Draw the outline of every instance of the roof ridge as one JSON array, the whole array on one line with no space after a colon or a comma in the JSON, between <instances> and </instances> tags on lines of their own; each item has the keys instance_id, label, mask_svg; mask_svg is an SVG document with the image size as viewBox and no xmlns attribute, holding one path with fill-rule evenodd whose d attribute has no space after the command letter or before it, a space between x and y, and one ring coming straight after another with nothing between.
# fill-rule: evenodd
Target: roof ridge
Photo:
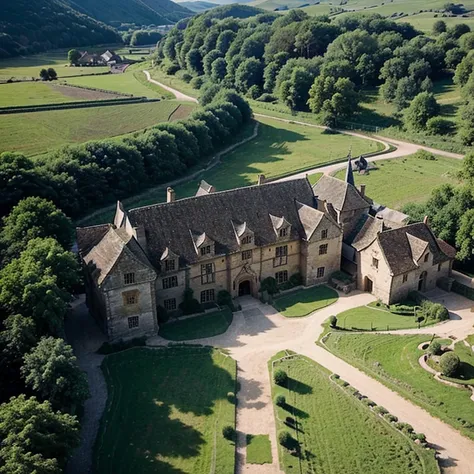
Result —
<instances>
[{"instance_id":1,"label":"roof ridge","mask_svg":"<svg viewBox=\"0 0 474 474\"><path fill-rule=\"evenodd\" d=\"M243 190L257 188L265 187L273 185L282 185L294 181L303 181L307 183L311 188L309 181L304 177L302 178L296 178L291 180L267 182L262 184L256 184L247 186L243 186L239 187L215 192L199 196L191 196L179 199L169 202L161 202L144 206L133 208L127 211L129 214L134 211L158 207L166 205L170 205L170 206L183 201L190 201L194 199L198 199L205 198L211 196L222 195L220 194L235 192L239 190Z\"/></svg>"}]
</instances>

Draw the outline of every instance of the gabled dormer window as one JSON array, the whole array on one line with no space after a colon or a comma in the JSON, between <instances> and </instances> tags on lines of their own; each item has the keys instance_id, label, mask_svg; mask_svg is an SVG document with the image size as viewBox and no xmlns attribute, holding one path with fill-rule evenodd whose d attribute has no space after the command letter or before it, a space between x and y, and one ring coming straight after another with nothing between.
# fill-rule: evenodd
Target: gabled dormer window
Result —
<instances>
[{"instance_id":1,"label":"gabled dormer window","mask_svg":"<svg viewBox=\"0 0 474 474\"><path fill-rule=\"evenodd\" d=\"M175 259L170 259L165 261L165 272L174 271L176 266Z\"/></svg>"},{"instance_id":2,"label":"gabled dormer window","mask_svg":"<svg viewBox=\"0 0 474 474\"><path fill-rule=\"evenodd\" d=\"M288 227L286 227L279 230L279 237L286 237L288 234Z\"/></svg>"},{"instance_id":3,"label":"gabled dormer window","mask_svg":"<svg viewBox=\"0 0 474 474\"><path fill-rule=\"evenodd\" d=\"M162 271L167 272L171 272L177 270L179 265L179 259L178 255L173 252L168 248L167 247L161 256L160 260L161 266Z\"/></svg>"},{"instance_id":4,"label":"gabled dormer window","mask_svg":"<svg viewBox=\"0 0 474 474\"><path fill-rule=\"evenodd\" d=\"M207 255L211 253L211 246L209 245L207 245L200 248L200 252L201 256Z\"/></svg>"},{"instance_id":5,"label":"gabled dormer window","mask_svg":"<svg viewBox=\"0 0 474 474\"><path fill-rule=\"evenodd\" d=\"M291 233L291 224L286 220L284 216L278 217L274 216L270 214L269 216L275 232L278 239L287 238Z\"/></svg>"},{"instance_id":6,"label":"gabled dormer window","mask_svg":"<svg viewBox=\"0 0 474 474\"><path fill-rule=\"evenodd\" d=\"M252 242L252 236L250 235L245 235L241 240L241 244L244 245L251 244Z\"/></svg>"}]
</instances>

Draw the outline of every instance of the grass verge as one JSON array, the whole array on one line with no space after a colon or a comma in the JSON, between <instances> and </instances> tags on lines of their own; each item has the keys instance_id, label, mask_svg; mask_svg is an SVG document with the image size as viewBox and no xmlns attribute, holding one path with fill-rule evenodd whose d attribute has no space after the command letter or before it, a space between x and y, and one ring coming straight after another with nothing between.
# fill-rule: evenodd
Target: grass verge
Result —
<instances>
[{"instance_id":1,"label":"grass verge","mask_svg":"<svg viewBox=\"0 0 474 474\"><path fill-rule=\"evenodd\" d=\"M274 360L274 370L283 370L289 375L287 387L278 386L272 383L272 394L274 398L278 395L284 395L286 400L284 405L275 407L277 428L278 432L287 431L297 442L299 447L294 454L279 444L280 464L285 473L327 472L361 474L435 473L439 472L433 451L428 451L417 445L372 411L359 400L330 379L330 372L310 359L302 357L279 360L285 353L279 353L269 363L270 371Z\"/></svg>"},{"instance_id":2,"label":"grass verge","mask_svg":"<svg viewBox=\"0 0 474 474\"><path fill-rule=\"evenodd\" d=\"M426 371L419 365L418 360L423 353L417 346L431 338L427 335L416 335L410 336L392 335L352 334L333 332L326 338L325 345L328 350L352 365L362 370L391 389L425 409L431 414L450 424L464 435L474 439L474 413L470 390L448 386L435 380L431 374Z\"/></svg>"},{"instance_id":3,"label":"grass verge","mask_svg":"<svg viewBox=\"0 0 474 474\"><path fill-rule=\"evenodd\" d=\"M298 290L284 295L275 297L272 305L284 316L289 318L306 316L317 310L325 307L337 301L338 295L336 291L326 286L322 285L304 289Z\"/></svg>"},{"instance_id":4,"label":"grass verge","mask_svg":"<svg viewBox=\"0 0 474 474\"><path fill-rule=\"evenodd\" d=\"M215 336L224 333L232 323L233 315L230 309L223 310L214 312L200 316L189 318L175 322L169 322L160 326L159 335L166 339L174 341L181 341L205 338Z\"/></svg>"},{"instance_id":5,"label":"grass verge","mask_svg":"<svg viewBox=\"0 0 474 474\"><path fill-rule=\"evenodd\" d=\"M248 434L246 437L247 446L246 449L246 464L271 464L272 460L271 443L268 435L252 435Z\"/></svg>"},{"instance_id":6,"label":"grass verge","mask_svg":"<svg viewBox=\"0 0 474 474\"><path fill-rule=\"evenodd\" d=\"M235 426L235 405L232 401L235 395L236 365L234 360L220 352L209 348L175 348L165 349L133 349L107 356L102 365L108 388L108 400L95 446L94 459L94 471L103 474L127 474L133 472L142 474L169 473L210 474L212 467L216 473L234 474L235 444L222 437L222 428L227 425Z\"/></svg>"}]
</instances>

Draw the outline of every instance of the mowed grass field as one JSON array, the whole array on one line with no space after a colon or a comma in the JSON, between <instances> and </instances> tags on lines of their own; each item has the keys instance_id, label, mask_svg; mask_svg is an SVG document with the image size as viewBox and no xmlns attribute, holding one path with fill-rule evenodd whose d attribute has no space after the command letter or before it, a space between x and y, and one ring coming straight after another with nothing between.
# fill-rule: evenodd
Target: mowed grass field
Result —
<instances>
[{"instance_id":1,"label":"mowed grass field","mask_svg":"<svg viewBox=\"0 0 474 474\"><path fill-rule=\"evenodd\" d=\"M461 23L467 24L474 31L474 16L466 17L459 16L453 17L442 17L438 14L435 18L436 13L427 12L405 17L396 21L404 21L409 23L413 25L416 29L428 34L432 32L433 25L436 21L441 20L445 21L448 28ZM474 8L473 2L468 2L471 6L471 8Z\"/></svg>"},{"instance_id":2,"label":"mowed grass field","mask_svg":"<svg viewBox=\"0 0 474 474\"><path fill-rule=\"evenodd\" d=\"M337 301L338 297L338 293L333 289L323 285L305 289L297 290L274 298L273 306L284 316L289 318L306 316L317 310L321 309Z\"/></svg>"},{"instance_id":3,"label":"mowed grass field","mask_svg":"<svg viewBox=\"0 0 474 474\"><path fill-rule=\"evenodd\" d=\"M30 155L41 154L65 145L80 143L95 139L103 139L121 135L146 128L164 121L173 120L174 116L182 118L191 112L193 104L180 104L174 101L154 102L124 105L61 110L15 114L0 115L0 153L4 151L15 151Z\"/></svg>"},{"instance_id":4,"label":"mowed grass field","mask_svg":"<svg viewBox=\"0 0 474 474\"><path fill-rule=\"evenodd\" d=\"M108 399L94 451L94 472L105 474L128 474L133 472L143 474L207 474L211 473L234 474L235 444L222 438L222 428L226 425L235 426L235 386L236 364L233 359L213 349L188 348L152 349L139 348L107 356L102 365L108 388Z\"/></svg>"},{"instance_id":5,"label":"mowed grass field","mask_svg":"<svg viewBox=\"0 0 474 474\"><path fill-rule=\"evenodd\" d=\"M363 371L426 410L433 415L450 424L466 436L474 440L474 409L470 390L448 386L435 380L431 374L426 371L419 365L418 360L423 353L417 346L422 343L430 340L430 335L417 335L409 336L380 334L376 335L368 334L353 334L333 333L326 339L326 347L337 356Z\"/></svg>"},{"instance_id":6,"label":"mowed grass field","mask_svg":"<svg viewBox=\"0 0 474 474\"><path fill-rule=\"evenodd\" d=\"M288 389L272 384L272 395L284 394L287 406L283 407L275 407L277 431L288 430L294 438L298 437L302 455L298 458L279 445L280 464L286 474L307 473L400 474L434 474L438 472L436 461L432 452L419 447L374 413L359 400L328 379L331 373L310 359L300 357L276 362L273 370L285 370L289 377ZM297 422L298 432L284 423L287 416L295 418ZM272 361L286 354L280 352Z\"/></svg>"},{"instance_id":7,"label":"mowed grass field","mask_svg":"<svg viewBox=\"0 0 474 474\"><path fill-rule=\"evenodd\" d=\"M458 180L456 176L462 165L462 160L440 156L436 156L436 160L426 160L418 158L414 154L406 157L373 162L377 169L371 170L369 174L361 175L354 173L356 187L365 183L367 195L376 202L395 209L400 209L409 202L423 202L427 200L433 189L443 184L457 184ZM335 178L344 179L345 169L336 173Z\"/></svg>"}]
</instances>

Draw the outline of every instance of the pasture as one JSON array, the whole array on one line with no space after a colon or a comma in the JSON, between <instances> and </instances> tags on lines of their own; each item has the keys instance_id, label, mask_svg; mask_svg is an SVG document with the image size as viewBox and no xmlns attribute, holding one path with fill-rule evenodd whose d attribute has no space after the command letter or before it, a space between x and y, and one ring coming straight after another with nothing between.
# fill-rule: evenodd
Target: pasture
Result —
<instances>
[{"instance_id":1,"label":"pasture","mask_svg":"<svg viewBox=\"0 0 474 474\"><path fill-rule=\"evenodd\" d=\"M102 366L107 381L108 399L94 450L94 471L103 474L127 474L133 472L144 474L160 473L167 474L208 474L214 472L221 474L234 474L235 445L222 437L222 428L227 425L235 426L235 390L236 364L234 360L214 349L176 347L165 349L153 349L137 348L107 356Z\"/></svg>"},{"instance_id":2,"label":"pasture","mask_svg":"<svg viewBox=\"0 0 474 474\"><path fill-rule=\"evenodd\" d=\"M285 395L286 402L283 407L275 407L276 422L278 432L287 431L299 442L301 456L295 456L279 444L280 464L286 474L315 472L363 474L400 474L413 474L417 473L434 474L438 472L435 458L432 451L427 451L408 439L387 422L374 413L358 399L331 380L329 371L308 358L299 357L275 362L273 370L284 370L289 376L287 388L272 384L272 394L274 398L279 394ZM286 421L289 417L296 420L296 428ZM272 361L287 354L281 353L275 356Z\"/></svg>"},{"instance_id":3,"label":"pasture","mask_svg":"<svg viewBox=\"0 0 474 474\"><path fill-rule=\"evenodd\" d=\"M458 184L457 174L463 164L461 160L436 155L436 160L426 160L419 158L415 154L406 157L380 161L371 163L377 168L367 174L361 175L354 173L355 186L366 185L366 192L369 197L378 203L394 209L400 209L409 202L425 202L433 190L443 184ZM340 170L334 177L344 180L345 170Z\"/></svg>"},{"instance_id":4,"label":"pasture","mask_svg":"<svg viewBox=\"0 0 474 474\"><path fill-rule=\"evenodd\" d=\"M16 114L0 115L0 153L4 151L15 151L30 155L41 154L65 145L85 142L91 140L108 138L125 134L146 128L176 118L181 118L190 113L193 107L191 104L181 105L177 102L163 101L145 103L77 109L57 110ZM25 130L27 130L29 139L25 140Z\"/></svg>"},{"instance_id":5,"label":"pasture","mask_svg":"<svg viewBox=\"0 0 474 474\"><path fill-rule=\"evenodd\" d=\"M424 351L418 349L419 344L430 340L430 335L418 335L408 336L381 334L376 335L368 334L355 334L331 333L326 340L326 347L337 356L365 372L385 385L425 409L431 414L450 424L466 436L474 440L474 413L470 390L448 386L435 380L431 374L426 371L419 365L418 360Z\"/></svg>"}]
</instances>

